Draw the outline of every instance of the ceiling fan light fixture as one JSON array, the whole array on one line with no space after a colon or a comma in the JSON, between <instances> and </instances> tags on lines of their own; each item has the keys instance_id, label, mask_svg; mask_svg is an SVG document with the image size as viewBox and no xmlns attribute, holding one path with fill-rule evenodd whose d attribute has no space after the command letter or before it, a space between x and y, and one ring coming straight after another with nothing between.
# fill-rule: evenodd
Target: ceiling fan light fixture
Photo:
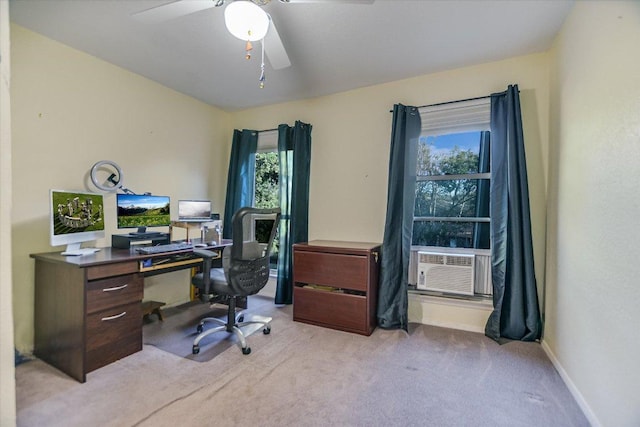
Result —
<instances>
[{"instance_id":1,"label":"ceiling fan light fixture","mask_svg":"<svg viewBox=\"0 0 640 427\"><path fill-rule=\"evenodd\" d=\"M236 0L227 6L224 13L226 26L229 32L238 39L245 41L253 41L262 40L265 36L269 27L269 18L265 11L257 5L249 1L243 0Z\"/></svg>"}]
</instances>

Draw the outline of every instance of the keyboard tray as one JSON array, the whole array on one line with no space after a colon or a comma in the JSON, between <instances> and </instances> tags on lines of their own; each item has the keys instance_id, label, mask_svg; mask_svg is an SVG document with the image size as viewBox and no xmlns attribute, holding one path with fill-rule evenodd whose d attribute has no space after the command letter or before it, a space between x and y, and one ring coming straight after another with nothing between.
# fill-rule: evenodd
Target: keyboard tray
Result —
<instances>
[{"instance_id":1,"label":"keyboard tray","mask_svg":"<svg viewBox=\"0 0 640 427\"><path fill-rule=\"evenodd\" d=\"M193 250L193 245L190 243L172 243L170 244L166 244L151 246L147 246L136 248L136 251L141 254L148 255L153 255L167 253L172 252L189 250Z\"/></svg>"}]
</instances>

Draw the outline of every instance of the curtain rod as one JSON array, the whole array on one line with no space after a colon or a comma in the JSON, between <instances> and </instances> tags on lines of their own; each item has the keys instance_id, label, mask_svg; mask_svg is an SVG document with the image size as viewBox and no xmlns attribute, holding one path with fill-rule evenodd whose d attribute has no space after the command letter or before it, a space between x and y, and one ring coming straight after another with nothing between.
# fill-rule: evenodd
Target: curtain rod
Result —
<instances>
[{"instance_id":1,"label":"curtain rod","mask_svg":"<svg viewBox=\"0 0 640 427\"><path fill-rule=\"evenodd\" d=\"M484 99L492 97L490 96L492 95L488 95L484 96L457 100L444 102L425 105L419 106L414 108L422 108L438 106L450 104L455 103L470 101ZM388 110L391 114L394 110Z\"/></svg>"},{"instance_id":2,"label":"curtain rod","mask_svg":"<svg viewBox=\"0 0 640 427\"><path fill-rule=\"evenodd\" d=\"M273 129L259 130L256 132L261 133L266 132L277 131L278 129L279 128L275 128Z\"/></svg>"},{"instance_id":3,"label":"curtain rod","mask_svg":"<svg viewBox=\"0 0 640 427\"><path fill-rule=\"evenodd\" d=\"M458 100L444 102L425 105L419 106L415 108L423 108L437 106L445 105L455 103L462 102L491 98L492 95L489 95L485 95L487 96L483 96L470 98ZM502 93L500 93L499 93L492 94L494 95L498 95ZM394 110L390 110L391 113ZM520 92L518 89L518 93ZM501 92L504 93L506 92Z\"/></svg>"},{"instance_id":4,"label":"curtain rod","mask_svg":"<svg viewBox=\"0 0 640 427\"><path fill-rule=\"evenodd\" d=\"M484 99L489 98L492 96L490 95L485 95L487 96L483 96L470 98L458 100L444 102L431 104L427 105L423 105L415 108L423 108L437 106L450 104L454 103L470 101Z\"/></svg>"}]
</instances>

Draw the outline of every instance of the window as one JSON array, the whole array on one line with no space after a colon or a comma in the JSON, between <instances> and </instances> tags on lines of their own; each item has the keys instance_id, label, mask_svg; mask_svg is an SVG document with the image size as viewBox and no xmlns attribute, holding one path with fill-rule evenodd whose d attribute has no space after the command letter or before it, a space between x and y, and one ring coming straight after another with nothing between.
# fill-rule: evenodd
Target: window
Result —
<instances>
[{"instance_id":1,"label":"window","mask_svg":"<svg viewBox=\"0 0 640 427\"><path fill-rule=\"evenodd\" d=\"M258 133L258 142L257 151L255 157L254 198L253 206L259 208L274 208L279 207L279 164L277 143L278 135L278 131L267 131ZM271 270L277 269L277 264L279 243L276 236L271 253Z\"/></svg>"},{"instance_id":2,"label":"window","mask_svg":"<svg viewBox=\"0 0 640 427\"><path fill-rule=\"evenodd\" d=\"M489 169L483 168L481 150L487 145L489 138L489 131L475 131L434 136L421 136L418 145L416 180L416 193L414 215L413 245L425 246L454 247L489 249Z\"/></svg>"},{"instance_id":3,"label":"window","mask_svg":"<svg viewBox=\"0 0 640 427\"><path fill-rule=\"evenodd\" d=\"M474 254L473 298L488 298L492 293L491 277L489 193L490 179L490 98L479 99L419 108L422 122L421 135L418 142L416 161L416 184L409 282L423 293L459 297L470 295L448 286L437 291L435 286L418 287L419 251L464 255ZM449 283L458 283L455 276L444 279Z\"/></svg>"},{"instance_id":4,"label":"window","mask_svg":"<svg viewBox=\"0 0 640 427\"><path fill-rule=\"evenodd\" d=\"M489 249L489 192L490 170L489 152L490 136L489 126L490 116L490 99L483 99L421 108L422 130L417 150L416 185L412 245L417 246L456 247L482 249Z\"/></svg>"},{"instance_id":5,"label":"window","mask_svg":"<svg viewBox=\"0 0 640 427\"><path fill-rule=\"evenodd\" d=\"M255 180L254 207L261 208L274 208L279 206L279 189L278 185L279 179L279 172L278 155L277 151L271 151L267 152L257 152L255 158Z\"/></svg>"}]
</instances>

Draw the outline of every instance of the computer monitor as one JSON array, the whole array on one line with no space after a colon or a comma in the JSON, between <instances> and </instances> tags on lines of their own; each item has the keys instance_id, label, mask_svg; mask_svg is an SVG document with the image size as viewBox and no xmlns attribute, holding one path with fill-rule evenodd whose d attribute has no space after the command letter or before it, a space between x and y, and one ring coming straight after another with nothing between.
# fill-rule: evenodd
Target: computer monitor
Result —
<instances>
[{"instance_id":1,"label":"computer monitor","mask_svg":"<svg viewBox=\"0 0 640 427\"><path fill-rule=\"evenodd\" d=\"M100 239L105 237L104 212L104 203L102 195L88 192L56 190L50 189L50 246L57 246L66 245L66 250L61 253L65 255L83 255L94 252L98 249L90 248L81 249L81 243Z\"/></svg>"},{"instance_id":2,"label":"computer monitor","mask_svg":"<svg viewBox=\"0 0 640 427\"><path fill-rule=\"evenodd\" d=\"M178 200L178 221L185 222L198 222L209 221L211 220L212 206L211 201L207 200Z\"/></svg>"},{"instance_id":3,"label":"computer monitor","mask_svg":"<svg viewBox=\"0 0 640 427\"><path fill-rule=\"evenodd\" d=\"M168 226L171 224L170 211L170 197L166 196L157 196L144 194L140 195L136 194L117 194L117 226L119 229L128 228L136 228L137 231L129 233L133 235L140 234L147 234L147 227L153 227Z\"/></svg>"}]
</instances>

